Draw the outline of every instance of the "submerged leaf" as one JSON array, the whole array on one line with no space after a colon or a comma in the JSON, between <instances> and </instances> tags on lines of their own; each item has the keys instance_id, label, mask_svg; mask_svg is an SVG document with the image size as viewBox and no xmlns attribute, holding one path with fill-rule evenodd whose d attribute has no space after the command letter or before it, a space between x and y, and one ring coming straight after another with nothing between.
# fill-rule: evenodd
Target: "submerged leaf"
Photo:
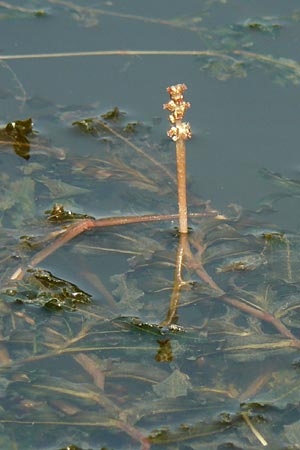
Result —
<instances>
[{"instance_id":1,"label":"submerged leaf","mask_svg":"<svg viewBox=\"0 0 300 450\"><path fill-rule=\"evenodd\" d=\"M155 444L163 444L165 445L198 438L195 449L202 448L198 446L198 441L201 446L201 438L206 438L213 435L217 433L221 433L226 430L232 427L235 421L234 417L230 418L232 419L227 421L214 421L210 423L205 422L204 420L198 423L195 423L191 425L187 424L183 424L179 426L177 430L173 431L168 428L161 428L157 430L152 431L149 437L150 441ZM207 441L204 448L207 448ZM235 448L230 444L230 448ZM231 417L229 413L227 417Z\"/></svg>"},{"instance_id":2,"label":"submerged leaf","mask_svg":"<svg viewBox=\"0 0 300 450\"><path fill-rule=\"evenodd\" d=\"M43 17L47 15L48 14L46 10L42 9L34 9L22 7L23 6L12 5L9 3L5 2L1 2L0 8L0 19L29 19L33 17L34 16L39 17ZM1 12L2 10L5 12Z\"/></svg>"},{"instance_id":3,"label":"submerged leaf","mask_svg":"<svg viewBox=\"0 0 300 450\"><path fill-rule=\"evenodd\" d=\"M245 334L240 336L234 335L226 337L226 343L223 344L222 350L230 355L231 358L241 362L250 362L256 361L256 362L265 360L267 356L285 355L289 352L294 352L292 340L284 338L275 334L269 335L248 330L248 334L244 329Z\"/></svg>"},{"instance_id":4,"label":"submerged leaf","mask_svg":"<svg viewBox=\"0 0 300 450\"><path fill-rule=\"evenodd\" d=\"M253 402L264 405L271 405L281 409L285 408L289 405L299 404L300 398L300 384L299 377L297 371L287 370L282 369L281 371L273 371L272 377L263 390L251 398L251 402Z\"/></svg>"},{"instance_id":5,"label":"submerged leaf","mask_svg":"<svg viewBox=\"0 0 300 450\"><path fill-rule=\"evenodd\" d=\"M285 425L284 428L286 435L287 439L289 443L298 446L295 448L299 448L300 436L300 420L297 421L289 425Z\"/></svg>"},{"instance_id":6,"label":"submerged leaf","mask_svg":"<svg viewBox=\"0 0 300 450\"><path fill-rule=\"evenodd\" d=\"M5 128L0 129L0 145L12 144L15 151L17 155L27 160L30 158L30 143L27 137L34 134L33 129L33 122L31 118L24 120L18 120L14 122L9 122Z\"/></svg>"},{"instance_id":7,"label":"submerged leaf","mask_svg":"<svg viewBox=\"0 0 300 450\"><path fill-rule=\"evenodd\" d=\"M49 190L50 191L53 198L61 198L79 195L85 194L89 192L89 189L83 188L66 183L58 179L52 179L46 176L40 176L39 181L45 185Z\"/></svg>"},{"instance_id":8,"label":"submerged leaf","mask_svg":"<svg viewBox=\"0 0 300 450\"><path fill-rule=\"evenodd\" d=\"M232 78L245 78L247 75L246 66L245 62L237 60L231 59L224 59L212 57L211 56L205 65L201 65L201 70L207 71L215 78L221 81L226 81Z\"/></svg>"},{"instance_id":9,"label":"submerged leaf","mask_svg":"<svg viewBox=\"0 0 300 450\"><path fill-rule=\"evenodd\" d=\"M186 396L188 392L192 387L189 376L181 372L180 370L176 369L171 375L161 382L153 386L153 390L159 397L166 398L175 398L183 396Z\"/></svg>"},{"instance_id":10,"label":"submerged leaf","mask_svg":"<svg viewBox=\"0 0 300 450\"><path fill-rule=\"evenodd\" d=\"M83 119L78 121L74 121L72 124L73 126L77 126L83 133L90 134L94 136L96 136L98 133L98 129L97 124L96 124L94 119L92 118L86 118L88 119Z\"/></svg>"},{"instance_id":11,"label":"submerged leaf","mask_svg":"<svg viewBox=\"0 0 300 450\"><path fill-rule=\"evenodd\" d=\"M4 291L3 296L7 295L9 298L13 298L15 301L23 303L30 304L56 310L76 310L79 304L87 304L91 302L91 295L83 291L74 284L54 276L48 271L38 269L34 270L32 269L27 271L24 280L19 282L16 289Z\"/></svg>"},{"instance_id":12,"label":"submerged leaf","mask_svg":"<svg viewBox=\"0 0 300 450\"><path fill-rule=\"evenodd\" d=\"M100 116L106 120L112 121L114 122L122 120L126 113L121 111L120 111L118 107L114 107L114 109Z\"/></svg>"},{"instance_id":13,"label":"submerged leaf","mask_svg":"<svg viewBox=\"0 0 300 450\"><path fill-rule=\"evenodd\" d=\"M117 274L112 276L111 277L111 282L118 286L112 292L113 295L120 299L120 303L122 303L124 307L134 310L138 310L144 307L140 299L144 296L144 292L137 287L137 283L135 279L128 280L126 274Z\"/></svg>"},{"instance_id":14,"label":"submerged leaf","mask_svg":"<svg viewBox=\"0 0 300 450\"><path fill-rule=\"evenodd\" d=\"M278 173L273 172L270 170L265 168L261 168L263 169L260 169L260 173L263 177L272 181L279 186L288 191L294 194L300 194L300 180L294 180L287 177L285 177Z\"/></svg>"},{"instance_id":15,"label":"submerged leaf","mask_svg":"<svg viewBox=\"0 0 300 450\"><path fill-rule=\"evenodd\" d=\"M233 28L240 29L247 29L264 33L270 33L274 37L275 33L276 33L283 27L283 23L278 17L267 16L259 18L249 18L245 20Z\"/></svg>"},{"instance_id":16,"label":"submerged leaf","mask_svg":"<svg viewBox=\"0 0 300 450\"><path fill-rule=\"evenodd\" d=\"M0 186L0 208L2 219L2 221L11 221L11 225L17 227L33 218L36 210L35 193L36 183L31 177L24 177L20 178L15 181L10 182L5 174L1 174L0 177L0 181L2 182L2 186Z\"/></svg>"},{"instance_id":17,"label":"submerged leaf","mask_svg":"<svg viewBox=\"0 0 300 450\"><path fill-rule=\"evenodd\" d=\"M49 215L48 220L51 222L65 222L82 219L94 219L94 217L84 214L73 213L72 211L66 210L64 209L63 205L58 204L54 204L52 210L48 210L44 213Z\"/></svg>"},{"instance_id":18,"label":"submerged leaf","mask_svg":"<svg viewBox=\"0 0 300 450\"><path fill-rule=\"evenodd\" d=\"M81 448L80 448L75 445L67 445L69 446L59 449L62 450L85 450Z\"/></svg>"},{"instance_id":19,"label":"submerged leaf","mask_svg":"<svg viewBox=\"0 0 300 450\"><path fill-rule=\"evenodd\" d=\"M248 254L250 255L246 255L236 258L232 258L224 261L216 270L217 273L245 271L251 271L256 270L259 266L265 262L262 256L260 255Z\"/></svg>"}]
</instances>

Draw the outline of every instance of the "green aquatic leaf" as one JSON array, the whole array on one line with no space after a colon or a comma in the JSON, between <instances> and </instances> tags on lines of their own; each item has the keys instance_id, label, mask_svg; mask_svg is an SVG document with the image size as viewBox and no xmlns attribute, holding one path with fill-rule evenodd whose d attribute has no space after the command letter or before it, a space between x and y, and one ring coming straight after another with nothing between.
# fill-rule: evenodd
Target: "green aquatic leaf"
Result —
<instances>
[{"instance_id":1,"label":"green aquatic leaf","mask_svg":"<svg viewBox=\"0 0 300 450\"><path fill-rule=\"evenodd\" d=\"M238 30L247 29L251 31L257 31L263 33L269 33L273 37L277 36L279 31L284 25L283 21L277 17L273 16L263 16L265 17L249 18L233 27Z\"/></svg>"},{"instance_id":2,"label":"green aquatic leaf","mask_svg":"<svg viewBox=\"0 0 300 450\"><path fill-rule=\"evenodd\" d=\"M36 185L34 180L29 177L24 177L14 181L9 180L6 174L2 174L0 177L0 209L2 220L7 223L10 222L12 226L18 227L23 223L33 218L36 212L36 206L35 191Z\"/></svg>"},{"instance_id":3,"label":"green aquatic leaf","mask_svg":"<svg viewBox=\"0 0 300 450\"><path fill-rule=\"evenodd\" d=\"M273 406L277 408L284 409L290 405L298 404L300 400L300 388L299 373L295 370L283 369L279 371L274 370L270 379L270 380L259 393L255 394L250 400L250 404L255 403L263 405Z\"/></svg>"},{"instance_id":4,"label":"green aquatic leaf","mask_svg":"<svg viewBox=\"0 0 300 450\"><path fill-rule=\"evenodd\" d=\"M142 320L138 317L128 316L121 316L114 320L118 323L120 323L127 328L132 330L136 330L154 335L164 336L167 335L175 335L185 333L185 329L181 325L172 324L168 326L162 326L158 324L146 322Z\"/></svg>"},{"instance_id":5,"label":"green aquatic leaf","mask_svg":"<svg viewBox=\"0 0 300 450\"><path fill-rule=\"evenodd\" d=\"M186 396L192 387L189 376L176 368L166 379L155 385L153 387L154 392L161 398L175 398L179 397Z\"/></svg>"},{"instance_id":6,"label":"green aquatic leaf","mask_svg":"<svg viewBox=\"0 0 300 450\"><path fill-rule=\"evenodd\" d=\"M255 67L266 70L270 73L272 79L277 83L283 86L291 83L297 86L300 82L300 64L296 60L285 58L280 57L280 58L273 57L272 55L262 55L262 54L244 51L236 51L242 59L246 62L251 62L250 67Z\"/></svg>"},{"instance_id":7,"label":"green aquatic leaf","mask_svg":"<svg viewBox=\"0 0 300 450\"><path fill-rule=\"evenodd\" d=\"M300 195L300 180L294 180L287 177L285 177L278 173L273 172L270 170L266 168L262 168L259 172L265 179L270 180L275 184L287 191L296 194Z\"/></svg>"},{"instance_id":8,"label":"green aquatic leaf","mask_svg":"<svg viewBox=\"0 0 300 450\"><path fill-rule=\"evenodd\" d=\"M128 279L126 274L117 274L113 275L110 279L113 284L118 286L112 291L113 295L119 299L119 303L122 304L122 308L126 308L127 312L133 311L137 311L143 308L143 303L141 300L144 296L144 292L138 288L136 280L132 279Z\"/></svg>"},{"instance_id":9,"label":"green aquatic leaf","mask_svg":"<svg viewBox=\"0 0 300 450\"><path fill-rule=\"evenodd\" d=\"M32 133L33 131L33 122L31 118L29 118L25 120L18 120L14 122L10 122L6 125L5 129L6 131L9 135L13 135L17 134L23 136L25 136Z\"/></svg>"},{"instance_id":10,"label":"green aquatic leaf","mask_svg":"<svg viewBox=\"0 0 300 450\"><path fill-rule=\"evenodd\" d=\"M94 217L84 214L75 213L71 211L67 210L65 210L63 205L58 204L54 204L53 208L50 210L45 211L45 214L49 214L48 221L53 222L67 222L76 220L89 219L94 219Z\"/></svg>"},{"instance_id":11,"label":"green aquatic leaf","mask_svg":"<svg viewBox=\"0 0 300 450\"><path fill-rule=\"evenodd\" d=\"M15 289L3 291L3 296L6 296L12 300L26 304L31 304L36 306L45 307L49 309L60 310L76 310L79 305L91 303L91 295L83 291L74 284L60 278L56 277L47 271L38 269L32 269L27 271L24 280L20 281Z\"/></svg>"},{"instance_id":12,"label":"green aquatic leaf","mask_svg":"<svg viewBox=\"0 0 300 450\"><path fill-rule=\"evenodd\" d=\"M145 125L140 122L125 124L117 122L110 122L97 118L90 118L73 122L73 125L80 128L85 134L90 134L98 140L101 146L101 156L80 161L80 170L82 174L86 173L89 176L101 181L113 180L128 184L132 189L129 191L123 190L122 195L130 195L130 202L138 203L137 199L138 195L137 189L147 191L158 194L167 202L166 194L171 195L174 182L174 178L172 172L172 167L175 163L170 161L168 152L162 152L159 145L151 145L151 152L149 142L149 135L153 127ZM170 179L170 182L162 183L160 182L162 174ZM145 193L143 193L142 204L145 204ZM157 197L154 202L157 203Z\"/></svg>"},{"instance_id":13,"label":"green aquatic leaf","mask_svg":"<svg viewBox=\"0 0 300 450\"><path fill-rule=\"evenodd\" d=\"M138 122L128 122L126 126L123 129L124 132L128 134L132 134L136 133L137 129L137 128L139 124Z\"/></svg>"},{"instance_id":14,"label":"green aquatic leaf","mask_svg":"<svg viewBox=\"0 0 300 450\"><path fill-rule=\"evenodd\" d=\"M82 448L80 448L75 445L67 445L69 446L59 449L60 450L85 450Z\"/></svg>"},{"instance_id":15,"label":"green aquatic leaf","mask_svg":"<svg viewBox=\"0 0 300 450\"><path fill-rule=\"evenodd\" d=\"M226 259L221 264L216 270L217 273L236 272L242 271L243 272L248 271L252 271L258 269L262 264L266 263L265 259L259 254L253 254L249 253L248 255L241 255L241 257L237 257Z\"/></svg>"},{"instance_id":16,"label":"green aquatic leaf","mask_svg":"<svg viewBox=\"0 0 300 450\"><path fill-rule=\"evenodd\" d=\"M245 78L247 75L246 65L244 61L240 60L236 60L232 58L224 59L217 57L210 57L204 65L202 59L201 64L201 70L206 71L213 77L221 81L226 81L232 78Z\"/></svg>"},{"instance_id":17,"label":"green aquatic leaf","mask_svg":"<svg viewBox=\"0 0 300 450\"><path fill-rule=\"evenodd\" d=\"M240 336L236 335L227 335L225 340L222 345L222 350L231 358L240 362L250 362L256 361L256 363L263 361L268 357L282 356L296 351L293 348L291 339L284 338L280 335L275 334L273 335L264 334L256 329L244 329Z\"/></svg>"},{"instance_id":18,"label":"green aquatic leaf","mask_svg":"<svg viewBox=\"0 0 300 450\"><path fill-rule=\"evenodd\" d=\"M101 116L103 119L114 122L117 122L123 119L123 118L126 114L125 112L121 111L120 111L118 107L114 107L114 109L103 114Z\"/></svg>"},{"instance_id":19,"label":"green aquatic leaf","mask_svg":"<svg viewBox=\"0 0 300 450\"><path fill-rule=\"evenodd\" d=\"M14 20L19 19L30 19L35 16L36 17L44 17L48 15L48 11L45 9L36 9L26 8L21 6L13 5L7 2L1 2L0 9L0 20L10 20L10 19Z\"/></svg>"},{"instance_id":20,"label":"green aquatic leaf","mask_svg":"<svg viewBox=\"0 0 300 450\"><path fill-rule=\"evenodd\" d=\"M214 435L221 433L229 429L234 426L236 420L235 417L228 413L228 418L232 417L226 421L217 421L215 420L210 423L205 422L205 420L198 423L188 424L185 423L180 426L174 431L169 429L168 427L157 429L151 432L149 438L152 443L161 445L174 444L178 443L182 441L191 440L198 438L198 443L199 441L201 446L201 438L207 438ZM206 443L206 449L208 444Z\"/></svg>"},{"instance_id":21,"label":"green aquatic leaf","mask_svg":"<svg viewBox=\"0 0 300 450\"><path fill-rule=\"evenodd\" d=\"M80 131L86 134L89 134L93 136L97 136L98 134L98 125L96 121L95 123L95 119L91 118L86 118L88 119L84 119L77 121L75 121L71 124L74 126L78 127Z\"/></svg>"},{"instance_id":22,"label":"green aquatic leaf","mask_svg":"<svg viewBox=\"0 0 300 450\"><path fill-rule=\"evenodd\" d=\"M45 167L43 164L35 162L27 162L29 163L19 169L25 174L23 175L31 175L37 172L45 171Z\"/></svg>"},{"instance_id":23,"label":"green aquatic leaf","mask_svg":"<svg viewBox=\"0 0 300 450\"><path fill-rule=\"evenodd\" d=\"M58 179L53 179L43 175L39 177L38 181L45 185L49 190L51 194L54 199L69 197L86 194L89 192L89 189L84 188L72 185L73 184L66 183Z\"/></svg>"},{"instance_id":24,"label":"green aquatic leaf","mask_svg":"<svg viewBox=\"0 0 300 450\"><path fill-rule=\"evenodd\" d=\"M291 444L296 446L295 449L299 448L300 436L300 420L297 421L285 426L284 425L284 429L286 436L287 441Z\"/></svg>"},{"instance_id":25,"label":"green aquatic leaf","mask_svg":"<svg viewBox=\"0 0 300 450\"><path fill-rule=\"evenodd\" d=\"M36 134L33 130L33 122L31 118L24 120L18 120L14 122L9 122L4 128L0 129L0 145L12 144L16 154L26 160L30 159L30 142L28 138Z\"/></svg>"}]
</instances>

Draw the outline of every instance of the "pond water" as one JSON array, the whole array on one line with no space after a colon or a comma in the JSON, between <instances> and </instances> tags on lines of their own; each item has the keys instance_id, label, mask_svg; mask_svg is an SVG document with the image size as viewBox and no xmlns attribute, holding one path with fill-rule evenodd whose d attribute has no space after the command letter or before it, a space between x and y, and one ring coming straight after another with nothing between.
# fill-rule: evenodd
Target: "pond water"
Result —
<instances>
[{"instance_id":1,"label":"pond water","mask_svg":"<svg viewBox=\"0 0 300 450\"><path fill-rule=\"evenodd\" d=\"M300 104L300 66L297 61L300 41L300 9L298 0L247 0L158 1L34 0L16 1L0 2L0 122L1 300L0 341L0 449L144 450L257 449L297 449L300 441L299 329L300 157L298 152ZM162 105L170 100L165 88L176 83L186 83L185 100L192 104L186 115L194 134L187 144L188 199L191 231L186 238L177 234L177 202L175 146L165 134L170 124ZM124 217L129 219L105 221L107 217Z\"/></svg>"}]
</instances>

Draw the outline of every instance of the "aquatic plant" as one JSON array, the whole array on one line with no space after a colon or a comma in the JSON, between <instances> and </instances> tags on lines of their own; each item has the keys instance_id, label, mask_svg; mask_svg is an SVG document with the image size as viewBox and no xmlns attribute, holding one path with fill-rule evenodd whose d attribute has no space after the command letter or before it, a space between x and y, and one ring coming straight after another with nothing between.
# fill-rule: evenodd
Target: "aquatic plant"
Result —
<instances>
[{"instance_id":1,"label":"aquatic plant","mask_svg":"<svg viewBox=\"0 0 300 450\"><path fill-rule=\"evenodd\" d=\"M279 57L273 46L262 51L261 39L273 44L289 25L274 17L254 17L219 29L205 24L204 4L227 3L221 0L204 0L197 14L162 19L119 13L110 6L89 8L88 2L74 2L66 0L45 0L56 8L55 14L69 14L83 26L94 26L105 14L117 20L128 20L191 33L201 41L193 50L112 50L26 55L1 55L0 62L13 78L20 112L5 120L15 120L1 130L2 166L0 200L2 246L0 251L1 273L0 357L1 371L1 448L98 448L147 450L151 448L203 450L230 447L253 450L263 446L289 448L299 444L299 309L300 280L299 271L299 232L287 233L273 225L262 223L263 212L282 199L299 193L299 182L264 169L263 176L278 185L278 192L266 198L259 214L234 207L222 215L190 191L185 227L177 231L176 171L169 143L159 142L152 134L156 123L128 122L122 108L104 113L97 103L87 106L51 105L57 125L74 138L74 146L84 146L84 153L56 148L43 137L45 129L39 129L40 116L22 111L30 98L8 63L30 59L116 56L120 60L132 61L135 55L143 56L136 63L141 64L152 55L193 59L193 68L199 67L220 80L246 76L255 68L267 68L273 79L282 83L299 83L299 62ZM39 20L34 1L25 8L0 1L1 20L5 11L12 17ZM93 218L105 209L111 191L121 203L110 208L112 217ZM19 133L25 118L32 116L39 132ZM13 172L4 170L15 158L17 162ZM107 264L108 253L117 264ZM194 232L187 233L187 219ZM173 105L170 112L176 128ZM63 259L68 259L67 273Z\"/></svg>"},{"instance_id":2,"label":"aquatic plant","mask_svg":"<svg viewBox=\"0 0 300 450\"><path fill-rule=\"evenodd\" d=\"M175 443L190 440L192 448L205 448L206 438L212 437L222 444L222 435L230 436L237 424L247 426L242 435L250 434L263 445L269 442L269 435L262 432L257 421L266 397L275 407L286 408L299 385L296 375L289 373L287 392L282 396L281 385L286 376L283 370L269 365L275 354L285 358L300 349L297 293L298 272L297 249L300 243L298 237L288 237L274 229L265 229L260 225L257 236L250 227L252 219L242 217L235 209L227 218L214 210L208 202L196 202L196 212L187 213L185 175L185 138L191 137L188 124L182 124L182 118L189 104L183 101L184 84L168 87L171 99L166 107L170 112L171 129L169 135L184 156L184 161L178 157L178 195L179 213L134 215L95 219L84 214L74 214L59 203L47 212L46 228L52 231L39 241L29 236L22 237L23 263L6 259L10 249L2 249L2 260L14 265L13 275L4 280L2 292L4 324L12 322L13 326L3 329L3 334L10 343L22 341L22 350L0 343L0 355L4 384L8 383L4 396L9 400L18 389L24 389L26 398L44 397L44 419L37 420L38 405L27 411L21 400L13 402L12 416L0 416L0 423L25 425L33 422L38 426L50 424L58 430L62 426L122 431L139 444L139 449L146 450L157 444L167 448ZM162 193L154 185L167 177L172 188L162 195L160 204L164 212L169 206L169 195L173 196L176 176L158 160L154 149L150 157L124 130L128 128L112 119L109 125L97 117L74 122L74 132L83 132L86 139L101 141L105 132L105 146L109 142L107 154L93 161L93 172L85 161L72 160L75 169L81 168L81 176L114 178L131 186L136 195L138 189L150 192L156 197ZM100 302L75 283L68 282L44 269L36 268L49 256L74 239L71 250L78 260L100 251L128 254L130 258L128 272L112 275L109 282L114 289L101 280L101 271L86 269L85 259L81 276L91 284L101 296ZM49 370L46 375L38 366L39 361L59 358L69 358L69 363L80 367L82 378L88 377L92 380L83 384L71 372L68 377ZM225 365L217 374L209 359L220 355L233 363L243 361L251 377L229 384ZM58 183L59 174L56 163L55 179L46 179L40 174L36 180L49 188L52 198L68 197L69 188ZM120 405L118 400L119 378L142 385L142 393L121 396L124 404ZM181 414L188 424L173 430L161 416ZM180 320L181 308L195 307L198 314L189 325ZM21 367L31 382L20 387L12 376ZM180 234L162 227L162 223L180 220ZM222 412L228 399L235 409L234 413ZM38 316L39 309L47 313L47 326ZM284 179L271 173L269 177L283 185ZM187 233L187 217L193 225L193 233ZM126 156L125 144L137 157ZM18 423L14 417L21 409L23 416ZM37 365L36 373L31 373L30 364ZM74 195L89 195L76 190L72 187ZM138 234L133 224L143 224ZM165 368L153 367L153 359ZM89 230L102 232L82 236ZM215 308L216 313L211 316L206 312ZM108 121L112 115L108 113L103 118ZM257 374L258 361L262 371ZM174 277L170 282L170 267ZM126 227L126 233L122 234L121 227ZM153 221L161 226L151 227ZM116 142L120 141L120 154Z\"/></svg>"}]
</instances>

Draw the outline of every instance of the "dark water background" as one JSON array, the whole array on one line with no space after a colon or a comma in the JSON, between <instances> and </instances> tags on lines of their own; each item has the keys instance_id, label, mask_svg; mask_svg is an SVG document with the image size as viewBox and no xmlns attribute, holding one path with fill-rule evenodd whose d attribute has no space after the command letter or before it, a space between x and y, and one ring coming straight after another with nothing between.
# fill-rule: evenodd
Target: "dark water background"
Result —
<instances>
[{"instance_id":1,"label":"dark water background","mask_svg":"<svg viewBox=\"0 0 300 450\"><path fill-rule=\"evenodd\" d=\"M163 123L157 131L158 138L164 136L166 125L165 115L160 106L166 99L165 89L170 83L183 82L188 85L187 97L193 104L188 116L194 133L194 139L189 143L188 160L188 170L195 193L211 199L219 209L232 202L237 203L246 208L255 207L268 188L258 175L258 169L264 167L294 177L298 175L298 127L299 87L289 84L283 87L272 82L272 67L267 74L263 69L250 68L246 78L239 79L233 78L224 82L214 79L206 72L200 70L200 64L195 57L163 56L142 56L134 57L111 56L100 57L18 61L10 61L10 66L16 73L30 98L37 97L53 104L52 111L58 105L87 105L99 103L99 110L104 111L116 105L129 111L135 120L151 121L152 117L163 117ZM197 34L186 30L126 18L106 16L99 17L99 25L92 27L84 27L84 23L74 20L67 8L59 5L43 5L36 3L40 8L49 7L49 15L43 18L31 17L1 21L1 54L43 53L116 49L147 50L205 50L215 44L206 38L206 32ZM164 19L181 16L200 16L204 26L213 31L240 23L249 18L268 16L278 17L284 24L278 36L253 31L248 34L249 42L255 42L255 52L281 57L297 59L299 44L299 24L288 19L298 6L297 1L281 2L271 0L262 2L250 1L210 2L188 2L183 5L179 2L120 2L107 7L104 2L88 2L88 7L97 6L127 14ZM70 145L70 135L55 128L51 121L51 112L48 117L35 120L36 126L61 142ZM2 99L1 120L5 122L15 119L18 109L18 103L10 99ZM9 74L2 70L1 77L2 89L17 90ZM298 217L290 218L285 210L278 220L286 226L298 226ZM75 142L71 142L72 151L82 151ZM110 214L109 208L97 214ZM39 113L31 108L30 113L35 116ZM126 205L122 205L122 211L126 214Z\"/></svg>"},{"instance_id":2,"label":"dark water background","mask_svg":"<svg viewBox=\"0 0 300 450\"><path fill-rule=\"evenodd\" d=\"M84 183L75 172L70 171L68 162L79 157L86 160L97 155L98 144L75 132L72 122L104 113L116 106L127 112L126 121L140 121L147 125L156 124L151 133L151 140L166 151L174 151L166 145L167 115L161 105L169 100L165 87L180 82L187 84L186 100L192 103L187 115L194 136L187 146L187 166L190 191L193 195L212 202L212 206L222 212L233 202L244 210L258 210L269 195L286 191L261 175L262 167L287 177L300 180L300 125L300 72L277 69L276 63L258 65L256 59L244 60L245 77L237 77L229 71L226 80L222 80L203 67L209 61L197 56L166 55L138 56L104 56L14 60L7 60L0 67L0 121L3 127L9 122L32 117L35 129L55 146L65 150L67 157L63 160L31 152L30 163L45 164L44 176L52 177L56 172L63 181L90 189L90 196L67 198L64 204L80 213L98 217L150 213L173 212L176 208L176 192L165 201L141 194L137 202L124 185L94 181L86 177ZM117 50L198 50L215 50L224 54L237 48L260 55L298 60L300 40L299 2L274 0L159 1L121 0L110 2L92 0L67 2L46 1L10 1L0 5L0 55L12 55ZM101 296L82 274L100 266L102 278L107 281L112 274L126 272L127 255L107 253L76 258L76 249L62 249L42 263L42 267L73 283L95 296L97 302ZM10 429L2 435L8 449L59 448L72 442L82 448L99 448L107 443L108 447L134 449L140 447L126 438L111 436L109 431L86 433L86 440L76 428L73 440L55 442L52 436L31 438L27 429L25 447L21 447L19 435ZM266 212L264 220L285 232L298 233L300 224L299 189L297 185L288 190L289 195L276 203L272 212ZM52 206L41 184L37 184L31 221L16 227L13 216L3 216L2 229L16 239L25 234L46 234L35 219ZM17 180L27 163L6 147L0 157L0 172L8 175L11 184ZM181 322L192 326L194 320L201 322L205 306L181 312ZM202 443L182 444L176 442L165 447L180 450L205 448ZM165 225L166 234L161 243L167 254L173 246L170 227ZM193 377L194 369L188 369L189 361L199 357L193 354L180 362L180 369ZM257 370L253 364L249 373L244 373L239 362L231 369L246 379ZM191 19L189 24L176 27L164 22L176 18ZM247 18L265 25L264 29L246 27ZM87 14L87 8L99 8L109 13L101 15ZM144 311L144 318L155 320L155 312L150 307ZM206 373L211 371L214 364L216 372L225 361L213 360ZM33 371L49 371L47 363L33 366ZM257 440L249 438L244 448L256 448ZM276 446L276 431L273 436L268 432L268 439L275 450ZM44 10L46 14L40 17L29 11L18 9ZM62 366L62 378L67 371L70 361L66 360ZM77 13L72 5L86 7L85 13ZM211 441L208 448L217 449L223 443ZM45 321L44 313L35 313L36 320ZM115 241L108 233L103 236L110 243ZM174 426L184 422L184 417L173 421ZM149 281L146 274L142 274L140 283ZM128 386L138 398L141 393ZM8 179L1 178L3 190ZM222 314L222 308L216 312L217 317ZM151 423L144 426L151 431ZM172 269L167 275L172 279ZM227 378L234 376L228 371ZM10 402L6 400L8 411Z\"/></svg>"}]
</instances>

